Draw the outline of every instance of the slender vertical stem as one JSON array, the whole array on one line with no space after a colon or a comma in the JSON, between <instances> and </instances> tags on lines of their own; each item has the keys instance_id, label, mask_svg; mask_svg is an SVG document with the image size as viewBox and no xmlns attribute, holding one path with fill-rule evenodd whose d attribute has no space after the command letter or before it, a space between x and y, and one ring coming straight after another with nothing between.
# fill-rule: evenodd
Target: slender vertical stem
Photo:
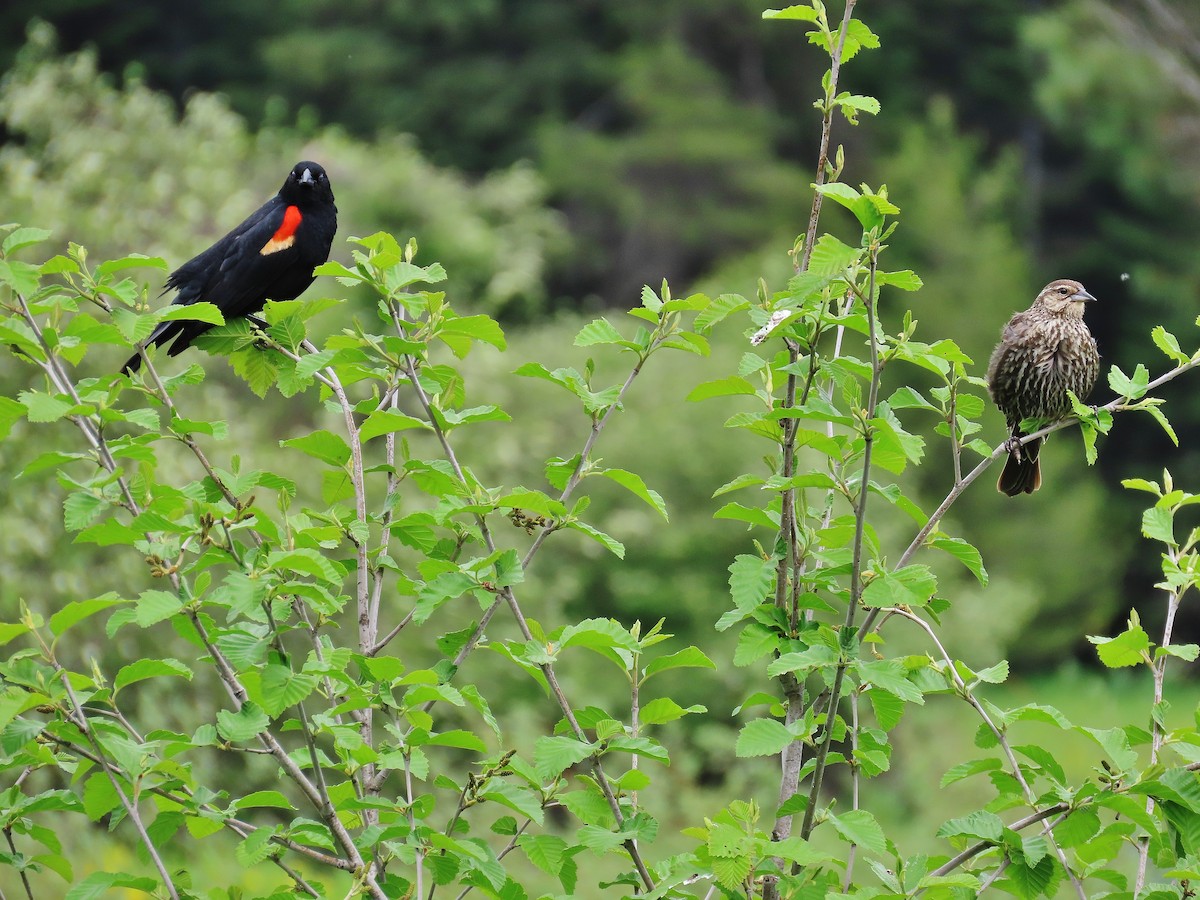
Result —
<instances>
[{"instance_id":1,"label":"slender vertical stem","mask_svg":"<svg viewBox=\"0 0 1200 900\"><path fill-rule=\"evenodd\" d=\"M798 607L799 590L798 579L799 558L796 529L796 489L788 488L782 493L780 533L786 550L777 567L775 591L776 604L783 609L788 586L791 581L793 603L792 620ZM826 182L828 158L834 109L830 101L836 94L846 36L856 0L847 0L831 62L814 183L819 186ZM798 791L804 744L795 740L782 750L779 800L780 806ZM814 190L803 248L794 268L798 274L807 271L814 246L824 195ZM804 698L803 687L791 674L781 679L787 702L786 723L791 724L803 715ZM783 478L790 478L794 471L796 419L783 418ZM793 816L778 817L772 832L773 840L784 840L791 835ZM789 373L782 409L795 408L797 384L796 375ZM775 876L767 876L764 887L764 900L778 900L778 884ZM792 370L798 359L798 346L790 339L787 344Z\"/></svg>"},{"instance_id":2,"label":"slender vertical stem","mask_svg":"<svg viewBox=\"0 0 1200 900\"><path fill-rule=\"evenodd\" d=\"M1186 587L1178 587L1167 591L1167 612L1160 646L1168 645L1172 641L1175 618ZM1142 835L1138 841L1138 863L1135 884L1135 897L1144 888L1147 873L1149 852L1149 835ZM1163 702L1166 664L1169 657L1164 655L1152 663L1153 683L1153 702L1156 707ZM1158 716L1151 716L1152 738L1150 760L1150 766L1156 765L1164 740L1163 730L1158 720ZM1168 560L1172 565L1177 567L1179 563L1179 550L1173 546L1168 546L1166 554ZM1152 797L1147 796L1145 809L1148 815L1153 813L1155 803Z\"/></svg>"}]
</instances>

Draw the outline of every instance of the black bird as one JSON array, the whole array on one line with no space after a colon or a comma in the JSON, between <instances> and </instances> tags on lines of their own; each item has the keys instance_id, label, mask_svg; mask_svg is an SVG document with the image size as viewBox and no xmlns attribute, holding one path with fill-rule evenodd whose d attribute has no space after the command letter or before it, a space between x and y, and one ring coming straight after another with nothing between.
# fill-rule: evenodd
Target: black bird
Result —
<instances>
[{"instance_id":1,"label":"black bird","mask_svg":"<svg viewBox=\"0 0 1200 900\"><path fill-rule=\"evenodd\" d=\"M1014 442L1023 436L1019 426L1024 418L1062 419L1072 412L1068 390L1084 401L1091 391L1100 372L1097 345L1083 319L1085 303L1095 300L1078 281L1057 279L1045 287L1028 310L1014 314L1003 330L1001 340L991 356L987 378L989 393L1006 418L1011 434L1009 456L998 482L997 489L1010 496L1036 491L1041 485L1039 458L1040 439L1018 446Z\"/></svg>"},{"instance_id":2,"label":"black bird","mask_svg":"<svg viewBox=\"0 0 1200 900\"><path fill-rule=\"evenodd\" d=\"M260 312L268 299L284 301L296 298L314 281L313 269L327 260L337 225L334 197L325 168L312 161L301 161L294 166L277 195L270 199L236 228L169 275L164 290L178 290L173 305L186 305L204 301L215 304L227 320ZM212 325L196 321L170 321L160 323L141 348L161 345L175 339L167 352L171 357L179 354ZM123 365L121 372L127 374L138 371L142 360L142 348Z\"/></svg>"}]
</instances>

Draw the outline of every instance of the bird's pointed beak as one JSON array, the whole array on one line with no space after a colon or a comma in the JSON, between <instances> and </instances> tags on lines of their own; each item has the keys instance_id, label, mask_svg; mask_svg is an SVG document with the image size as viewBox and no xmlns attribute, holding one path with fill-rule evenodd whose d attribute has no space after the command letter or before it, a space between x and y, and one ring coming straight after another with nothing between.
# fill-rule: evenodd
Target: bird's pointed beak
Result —
<instances>
[{"instance_id":1,"label":"bird's pointed beak","mask_svg":"<svg viewBox=\"0 0 1200 900\"><path fill-rule=\"evenodd\" d=\"M1087 302L1095 302L1097 299L1085 290L1081 289L1072 296L1072 301Z\"/></svg>"},{"instance_id":2,"label":"bird's pointed beak","mask_svg":"<svg viewBox=\"0 0 1200 900\"><path fill-rule=\"evenodd\" d=\"M312 185L316 182L311 171L307 166L302 173L299 180L301 184Z\"/></svg>"}]
</instances>

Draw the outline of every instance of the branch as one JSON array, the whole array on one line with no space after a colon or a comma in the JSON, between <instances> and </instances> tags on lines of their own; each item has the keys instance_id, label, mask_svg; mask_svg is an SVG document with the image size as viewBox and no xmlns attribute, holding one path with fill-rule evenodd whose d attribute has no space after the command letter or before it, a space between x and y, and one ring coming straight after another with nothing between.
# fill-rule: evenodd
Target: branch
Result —
<instances>
[{"instance_id":1,"label":"branch","mask_svg":"<svg viewBox=\"0 0 1200 900\"><path fill-rule=\"evenodd\" d=\"M960 481L954 485L896 562L896 569L903 568L923 545L927 537L933 532L947 512L967 488L989 467L1008 452L1009 441L998 445L989 456L981 461ZM1200 365L1200 353L1192 359L1170 370L1148 384L1141 399L1149 397L1152 391ZM1051 434L1080 424L1078 417L1071 417L1050 424L1032 433L1015 440L1018 445L1024 445L1032 441L1041 439ZM1117 397L1096 410L1112 413L1137 411L1136 401L1131 406L1128 397ZM880 610L872 608L858 629L858 636L860 641L871 629Z\"/></svg>"}]
</instances>

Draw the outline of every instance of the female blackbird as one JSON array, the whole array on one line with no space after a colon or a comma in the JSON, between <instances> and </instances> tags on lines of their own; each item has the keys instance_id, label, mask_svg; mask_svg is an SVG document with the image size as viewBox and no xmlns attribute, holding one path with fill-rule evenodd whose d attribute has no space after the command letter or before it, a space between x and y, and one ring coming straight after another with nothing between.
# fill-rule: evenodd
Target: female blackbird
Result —
<instances>
[{"instance_id":1,"label":"female blackbird","mask_svg":"<svg viewBox=\"0 0 1200 900\"><path fill-rule=\"evenodd\" d=\"M1091 392L1099 372L1099 356L1096 344L1083 319L1085 302L1096 300L1078 281L1057 279L1045 287L1028 310L1016 313L1005 326L1001 340L991 356L987 377L989 391L995 403L1005 415L1011 432L1009 457L998 482L998 490L1010 496L1033 492L1042 485L1038 458L1041 438L1017 447L1015 441L1024 435L1019 426L1024 418L1061 419L1072 412L1068 390L1082 400Z\"/></svg>"},{"instance_id":2,"label":"female blackbird","mask_svg":"<svg viewBox=\"0 0 1200 900\"><path fill-rule=\"evenodd\" d=\"M215 304L227 320L260 312L268 299L283 301L294 299L314 281L313 269L327 260L337 225L335 199L325 170L315 162L301 161L292 169L278 193L232 231L169 275L165 288L179 291L173 305L186 305L202 301ZM195 337L213 326L200 321L168 321L160 323L142 347L158 346L175 339L167 354L174 357L189 346ZM129 374L140 368L143 352L141 348L122 366L122 373Z\"/></svg>"}]
</instances>

